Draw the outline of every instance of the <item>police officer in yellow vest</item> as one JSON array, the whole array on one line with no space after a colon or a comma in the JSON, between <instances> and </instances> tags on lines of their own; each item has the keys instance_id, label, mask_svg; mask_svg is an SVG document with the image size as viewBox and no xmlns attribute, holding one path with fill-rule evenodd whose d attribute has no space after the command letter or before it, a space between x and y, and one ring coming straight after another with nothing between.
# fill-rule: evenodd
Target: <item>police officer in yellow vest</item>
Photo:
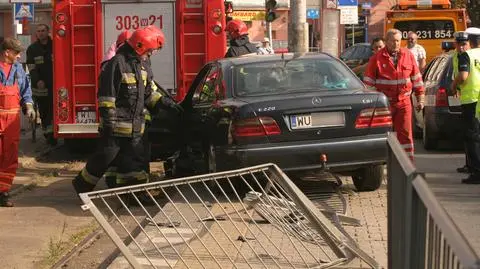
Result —
<instances>
[{"instance_id":1,"label":"police officer in yellow vest","mask_svg":"<svg viewBox=\"0 0 480 269\"><path fill-rule=\"evenodd\" d=\"M455 77L453 85L459 92L462 104L470 104L477 100L480 92L480 28L468 28L465 32L467 33L471 49L458 55L458 75ZM477 102L475 109L475 118L471 121L464 120L468 125L466 133L467 153L468 166L470 175L468 178L462 180L462 183L469 184L480 184L480 126L479 122L480 118L480 107Z\"/></svg>"},{"instance_id":2,"label":"police officer in yellow vest","mask_svg":"<svg viewBox=\"0 0 480 269\"><path fill-rule=\"evenodd\" d=\"M455 94L461 96L462 117L463 121L464 141L464 148L466 156L466 162L463 167L457 168L457 172L462 173L469 173L470 167L468 148L469 148L467 136L467 130L476 124L475 117L475 109L478 95L471 91L465 90L462 91L460 87L452 84L452 90L456 91L458 90L459 94ZM458 76L458 56L463 53L470 48L468 40L468 35L465 31L461 31L454 34L455 40L455 51L452 56L453 64L453 74L455 78Z\"/></svg>"}]
</instances>

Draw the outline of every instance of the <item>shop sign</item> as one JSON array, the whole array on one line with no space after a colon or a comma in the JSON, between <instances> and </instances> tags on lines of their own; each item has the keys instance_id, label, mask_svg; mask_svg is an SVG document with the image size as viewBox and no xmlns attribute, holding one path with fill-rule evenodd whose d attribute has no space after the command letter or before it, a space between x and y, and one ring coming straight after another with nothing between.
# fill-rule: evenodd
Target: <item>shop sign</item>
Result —
<instances>
[{"instance_id":1,"label":"shop sign","mask_svg":"<svg viewBox=\"0 0 480 269\"><path fill-rule=\"evenodd\" d=\"M229 15L234 19L236 19L244 21L263 20L264 20L265 14L265 12L263 11L235 11Z\"/></svg>"}]
</instances>

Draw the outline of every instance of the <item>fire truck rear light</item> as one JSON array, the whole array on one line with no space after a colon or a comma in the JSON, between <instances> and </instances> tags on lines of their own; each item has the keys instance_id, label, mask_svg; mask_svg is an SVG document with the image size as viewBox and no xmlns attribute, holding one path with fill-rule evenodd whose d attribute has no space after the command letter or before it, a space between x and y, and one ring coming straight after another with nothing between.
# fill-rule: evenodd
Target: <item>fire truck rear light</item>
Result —
<instances>
[{"instance_id":1,"label":"fire truck rear light","mask_svg":"<svg viewBox=\"0 0 480 269\"><path fill-rule=\"evenodd\" d=\"M58 90L58 113L59 121L62 122L66 122L68 119L68 97L69 99L68 90L65 88L63 87Z\"/></svg>"},{"instance_id":2,"label":"fire truck rear light","mask_svg":"<svg viewBox=\"0 0 480 269\"><path fill-rule=\"evenodd\" d=\"M61 29L57 30L57 35L61 37L64 37L65 35L65 30L64 29Z\"/></svg>"},{"instance_id":3,"label":"fire truck rear light","mask_svg":"<svg viewBox=\"0 0 480 269\"><path fill-rule=\"evenodd\" d=\"M63 88L60 88L58 92L59 98L59 100L66 99L68 99L68 91L67 89L62 87Z\"/></svg>"},{"instance_id":4,"label":"fire truck rear light","mask_svg":"<svg viewBox=\"0 0 480 269\"><path fill-rule=\"evenodd\" d=\"M64 23L66 21L66 17L65 14L61 13L59 13L56 15L56 19L57 23Z\"/></svg>"},{"instance_id":5,"label":"fire truck rear light","mask_svg":"<svg viewBox=\"0 0 480 269\"><path fill-rule=\"evenodd\" d=\"M222 33L222 29L221 25L215 25L212 30L215 34L219 34Z\"/></svg>"},{"instance_id":6,"label":"fire truck rear light","mask_svg":"<svg viewBox=\"0 0 480 269\"><path fill-rule=\"evenodd\" d=\"M217 19L215 20L219 20L222 16L222 13L220 9L216 9L214 10L213 10L211 14L212 14L212 18Z\"/></svg>"}]
</instances>

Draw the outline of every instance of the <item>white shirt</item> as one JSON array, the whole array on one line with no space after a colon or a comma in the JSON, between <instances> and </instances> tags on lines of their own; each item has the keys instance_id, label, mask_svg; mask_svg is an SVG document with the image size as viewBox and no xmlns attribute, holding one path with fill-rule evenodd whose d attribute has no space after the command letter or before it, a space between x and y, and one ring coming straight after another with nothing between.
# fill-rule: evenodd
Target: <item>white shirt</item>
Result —
<instances>
[{"instance_id":1,"label":"white shirt","mask_svg":"<svg viewBox=\"0 0 480 269\"><path fill-rule=\"evenodd\" d=\"M413 47L408 49L413 53L413 54L417 63L417 66L420 66L420 60L425 59L426 59L426 52L422 45L417 44Z\"/></svg>"},{"instance_id":2,"label":"white shirt","mask_svg":"<svg viewBox=\"0 0 480 269\"><path fill-rule=\"evenodd\" d=\"M274 51L272 47L259 47L257 51L257 54L260 55L265 55L274 54Z\"/></svg>"}]
</instances>

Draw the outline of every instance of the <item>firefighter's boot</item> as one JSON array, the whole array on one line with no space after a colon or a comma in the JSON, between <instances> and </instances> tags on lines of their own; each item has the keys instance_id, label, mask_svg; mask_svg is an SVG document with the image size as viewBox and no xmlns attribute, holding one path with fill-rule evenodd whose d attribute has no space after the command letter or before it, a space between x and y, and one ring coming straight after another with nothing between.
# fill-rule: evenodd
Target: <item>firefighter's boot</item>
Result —
<instances>
[{"instance_id":1,"label":"firefighter's boot","mask_svg":"<svg viewBox=\"0 0 480 269\"><path fill-rule=\"evenodd\" d=\"M93 190L95 187L96 186L85 181L81 175L82 174L78 174L72 181L72 184L77 194L93 191Z\"/></svg>"}]
</instances>

